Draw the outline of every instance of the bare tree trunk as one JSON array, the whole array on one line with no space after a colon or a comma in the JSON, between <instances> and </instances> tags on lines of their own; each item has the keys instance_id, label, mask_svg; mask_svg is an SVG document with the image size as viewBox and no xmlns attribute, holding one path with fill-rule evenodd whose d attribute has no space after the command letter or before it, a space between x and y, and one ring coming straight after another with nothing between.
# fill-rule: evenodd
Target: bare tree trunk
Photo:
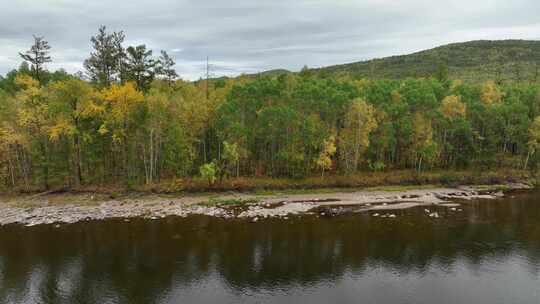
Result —
<instances>
[{"instance_id":1,"label":"bare tree trunk","mask_svg":"<svg viewBox=\"0 0 540 304\"><path fill-rule=\"evenodd\" d=\"M42 163L43 185L46 191L47 190L48 190L50 185L49 184L49 156L47 144L46 139L41 141L40 145L42 154L42 158L43 156L44 160Z\"/></svg>"},{"instance_id":2,"label":"bare tree trunk","mask_svg":"<svg viewBox=\"0 0 540 304\"><path fill-rule=\"evenodd\" d=\"M74 137L74 141L75 151L74 156L75 176L75 186L80 186L82 182L82 165L81 154L80 139L79 135L75 135Z\"/></svg>"},{"instance_id":3,"label":"bare tree trunk","mask_svg":"<svg viewBox=\"0 0 540 304\"><path fill-rule=\"evenodd\" d=\"M154 171L154 143L153 136L154 132L153 128L150 132L150 162L149 175L147 179L147 183L151 183L153 181Z\"/></svg>"},{"instance_id":4,"label":"bare tree trunk","mask_svg":"<svg viewBox=\"0 0 540 304\"><path fill-rule=\"evenodd\" d=\"M12 159L11 154L11 153L7 152L9 153L8 157L10 176L11 176L12 186L15 187L15 179L14 172L15 168L14 168Z\"/></svg>"},{"instance_id":5,"label":"bare tree trunk","mask_svg":"<svg viewBox=\"0 0 540 304\"><path fill-rule=\"evenodd\" d=\"M529 149L529 151L526 158L524 165L523 170L526 170L527 168L530 157L534 152L533 150Z\"/></svg>"}]
</instances>

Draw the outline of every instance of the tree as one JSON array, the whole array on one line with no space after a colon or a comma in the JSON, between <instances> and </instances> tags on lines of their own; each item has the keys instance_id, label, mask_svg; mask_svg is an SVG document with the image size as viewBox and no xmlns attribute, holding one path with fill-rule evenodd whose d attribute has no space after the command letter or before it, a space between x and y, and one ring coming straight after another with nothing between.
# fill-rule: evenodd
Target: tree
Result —
<instances>
[{"instance_id":1,"label":"tree","mask_svg":"<svg viewBox=\"0 0 540 304\"><path fill-rule=\"evenodd\" d=\"M75 186L79 186L83 180L82 169L82 149L83 141L86 136L90 136L91 131L84 128L84 119L92 119L104 111L103 107L95 103L94 99L96 94L93 89L88 83L76 78L71 78L67 80L55 82L49 85L49 111L51 114L52 124L48 131L50 140L54 142L58 141L63 137L68 138L72 146L71 161L73 172L73 182Z\"/></svg>"},{"instance_id":2,"label":"tree","mask_svg":"<svg viewBox=\"0 0 540 304\"><path fill-rule=\"evenodd\" d=\"M208 163L201 166L199 169L200 174L203 179L207 180L209 185L211 186L215 183L216 179L216 175L217 169L216 165L213 161L212 163Z\"/></svg>"},{"instance_id":3,"label":"tree","mask_svg":"<svg viewBox=\"0 0 540 304\"><path fill-rule=\"evenodd\" d=\"M336 137L332 136L323 141L322 149L317 159L316 158L316 163L317 167L321 169L321 175L324 179L324 174L325 170L329 170L332 166L332 158L336 152L335 138Z\"/></svg>"},{"instance_id":4,"label":"tree","mask_svg":"<svg viewBox=\"0 0 540 304\"><path fill-rule=\"evenodd\" d=\"M139 45L134 47L133 46L127 47L125 67L125 76L127 81L132 81L136 84L138 89L144 92L148 91L157 71L155 70L157 63L152 57L152 50L147 50L145 45Z\"/></svg>"},{"instance_id":5,"label":"tree","mask_svg":"<svg viewBox=\"0 0 540 304\"><path fill-rule=\"evenodd\" d=\"M527 168L530 157L534 154L540 145L540 116L536 117L532 123L529 128L529 137L528 146L529 148L527 156L524 165L524 170L528 169Z\"/></svg>"},{"instance_id":6,"label":"tree","mask_svg":"<svg viewBox=\"0 0 540 304\"><path fill-rule=\"evenodd\" d=\"M423 115L419 113L414 114L413 129L413 137L412 141L413 145L412 150L414 156L414 160L415 166L418 172L421 172L423 163L427 161L428 163L432 161L436 155L437 151L437 145L433 138L433 131L431 122Z\"/></svg>"},{"instance_id":7,"label":"tree","mask_svg":"<svg viewBox=\"0 0 540 304\"><path fill-rule=\"evenodd\" d=\"M113 84L102 92L102 97L105 103L105 115L104 122L99 129L99 133L103 135L108 134L112 140L113 148L121 155L122 171L127 182L134 176L134 170L137 168L133 162L136 155L134 153L136 145L138 126L143 124L144 115L144 95L138 91L133 83L128 82L122 85Z\"/></svg>"},{"instance_id":8,"label":"tree","mask_svg":"<svg viewBox=\"0 0 540 304\"><path fill-rule=\"evenodd\" d=\"M460 117L465 117L466 113L466 105L461 102L461 98L458 96L452 95L444 98L441 103L440 110L444 117L449 120L453 120Z\"/></svg>"},{"instance_id":9,"label":"tree","mask_svg":"<svg viewBox=\"0 0 540 304\"><path fill-rule=\"evenodd\" d=\"M19 179L22 178L24 186L28 189L30 173L30 163L28 155L29 148L29 143L27 135L20 127L17 122L18 107L20 106L19 100L10 96L0 89L0 177L4 177L6 181L13 189L19 186Z\"/></svg>"},{"instance_id":10,"label":"tree","mask_svg":"<svg viewBox=\"0 0 540 304\"><path fill-rule=\"evenodd\" d=\"M344 118L343 129L340 134L339 143L341 153L340 158L344 162L346 171L350 172L358 170L361 155L369 146L369 135L377 126L377 122L375 118L375 108L364 100L358 99L351 103L349 109Z\"/></svg>"},{"instance_id":11,"label":"tree","mask_svg":"<svg viewBox=\"0 0 540 304\"><path fill-rule=\"evenodd\" d=\"M488 81L483 85L481 95L481 101L487 106L500 103L501 102L504 95L499 89L495 83L491 81Z\"/></svg>"},{"instance_id":12,"label":"tree","mask_svg":"<svg viewBox=\"0 0 540 304\"><path fill-rule=\"evenodd\" d=\"M229 143L225 140L223 143L223 152L221 155L221 159L213 161L216 165L216 172L219 177L219 181L222 182L224 177L231 174L238 163L239 157L238 147L236 143Z\"/></svg>"},{"instance_id":13,"label":"tree","mask_svg":"<svg viewBox=\"0 0 540 304\"><path fill-rule=\"evenodd\" d=\"M441 83L443 84L448 82L449 78L449 72L448 65L444 62L441 61L438 65L437 68L435 75L435 79L436 79Z\"/></svg>"},{"instance_id":14,"label":"tree","mask_svg":"<svg viewBox=\"0 0 540 304\"><path fill-rule=\"evenodd\" d=\"M185 92L179 81L175 86L165 81L155 80L149 92L145 96L145 102L146 110L144 124L139 126L143 129L143 143L139 142L145 170L146 183L150 183L159 178L164 174L184 175L193 171L191 166L197 155L193 146L197 144L199 131L194 118L204 115L198 107L188 108L196 102L183 96L187 95L191 98L197 99L196 91Z\"/></svg>"},{"instance_id":15,"label":"tree","mask_svg":"<svg viewBox=\"0 0 540 304\"><path fill-rule=\"evenodd\" d=\"M50 125L49 109L46 96L47 96L46 89L40 86L39 82L35 79L26 75L19 75L16 79L16 84L22 88L16 95L15 98L20 105L17 110L17 123L24 131L25 136L29 139L30 145L35 145L37 148L33 150L38 163L41 169L41 174L40 179L44 188L48 189L50 185L49 180L50 156L51 156L48 136L47 135L47 130Z\"/></svg>"},{"instance_id":16,"label":"tree","mask_svg":"<svg viewBox=\"0 0 540 304\"><path fill-rule=\"evenodd\" d=\"M19 53L22 59L30 63L32 72L32 74L37 81L42 85L44 81L43 76L44 71L45 73L45 64L51 62L52 60L49 54L51 48L46 40L42 37L34 36L34 43L29 50L24 53Z\"/></svg>"},{"instance_id":17,"label":"tree","mask_svg":"<svg viewBox=\"0 0 540 304\"><path fill-rule=\"evenodd\" d=\"M107 33L105 26L101 26L96 36L91 37L92 46L94 51L91 53L89 58L84 61L84 67L91 80L95 82L100 87L108 87L115 81L119 80L122 69L123 61L125 54L122 46L125 36L122 31L118 32Z\"/></svg>"},{"instance_id":18,"label":"tree","mask_svg":"<svg viewBox=\"0 0 540 304\"><path fill-rule=\"evenodd\" d=\"M178 76L178 75L175 69L174 70L175 63L174 59L169 56L166 51L162 50L157 64L156 71L157 74L162 76L169 82L169 86L172 81L174 81Z\"/></svg>"}]
</instances>

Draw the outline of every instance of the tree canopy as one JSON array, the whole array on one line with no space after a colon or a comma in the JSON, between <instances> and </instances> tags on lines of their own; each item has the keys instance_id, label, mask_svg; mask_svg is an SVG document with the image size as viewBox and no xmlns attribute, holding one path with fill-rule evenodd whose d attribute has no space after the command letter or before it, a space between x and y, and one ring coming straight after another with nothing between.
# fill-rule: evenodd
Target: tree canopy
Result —
<instances>
[{"instance_id":1,"label":"tree canopy","mask_svg":"<svg viewBox=\"0 0 540 304\"><path fill-rule=\"evenodd\" d=\"M239 176L304 177L315 175L352 174L356 172L410 169L420 171L441 169L538 168L540 161L537 152L540 140L540 85L535 82L516 81L472 83L448 79L446 68L442 66L430 77L396 80L322 76L305 70L297 74L273 74L250 77L211 79L192 82L177 79L174 60L164 50L157 59L145 45L123 47L124 32L108 33L104 26L91 40L94 49L84 64L89 78L85 80L62 71L50 72L43 65L53 59L48 54L48 45L44 39L36 37L31 50L20 55L28 63L0 78L0 184L7 187L46 188L53 186L74 186L112 183L149 184L169 179L203 176L211 185L226 178Z\"/></svg>"}]
</instances>

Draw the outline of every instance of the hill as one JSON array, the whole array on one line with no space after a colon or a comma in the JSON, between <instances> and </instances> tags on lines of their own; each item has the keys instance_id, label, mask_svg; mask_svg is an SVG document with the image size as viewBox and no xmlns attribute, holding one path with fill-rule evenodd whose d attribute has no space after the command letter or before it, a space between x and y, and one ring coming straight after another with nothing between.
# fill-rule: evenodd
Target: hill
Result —
<instances>
[{"instance_id":1,"label":"hill","mask_svg":"<svg viewBox=\"0 0 540 304\"><path fill-rule=\"evenodd\" d=\"M349 75L355 78L375 78L402 79L412 77L427 77L433 75L442 63L448 67L450 78L476 82L491 79L529 81L539 78L538 71L538 66L540 62L540 41L522 40L506 40L492 41L483 40L461 43L454 43L407 55L396 56L314 69L310 71L324 77L342 75Z\"/></svg>"}]
</instances>

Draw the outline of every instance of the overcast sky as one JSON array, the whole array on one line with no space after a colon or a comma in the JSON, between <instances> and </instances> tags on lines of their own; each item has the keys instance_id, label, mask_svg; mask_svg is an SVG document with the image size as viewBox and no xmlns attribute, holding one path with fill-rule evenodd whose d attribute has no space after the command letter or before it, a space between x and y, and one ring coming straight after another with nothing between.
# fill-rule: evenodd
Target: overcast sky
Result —
<instances>
[{"instance_id":1,"label":"overcast sky","mask_svg":"<svg viewBox=\"0 0 540 304\"><path fill-rule=\"evenodd\" d=\"M204 74L205 57L209 56L214 76L235 75L280 68L298 70L303 66L316 67L350 62L412 52L448 43L480 39L540 39L540 0L448 0L444 1L422 0L177 0L126 1L96 0L0 0L0 75L20 65L18 52L28 49L32 41L32 34L46 37L52 47L53 63L48 66L52 70L62 67L71 72L82 70L82 63L91 51L89 38L96 33L99 25L107 25L110 30L124 30L127 36L126 45L144 43L158 55L161 49L168 51L176 60L178 73L185 79L197 79Z\"/></svg>"}]
</instances>

